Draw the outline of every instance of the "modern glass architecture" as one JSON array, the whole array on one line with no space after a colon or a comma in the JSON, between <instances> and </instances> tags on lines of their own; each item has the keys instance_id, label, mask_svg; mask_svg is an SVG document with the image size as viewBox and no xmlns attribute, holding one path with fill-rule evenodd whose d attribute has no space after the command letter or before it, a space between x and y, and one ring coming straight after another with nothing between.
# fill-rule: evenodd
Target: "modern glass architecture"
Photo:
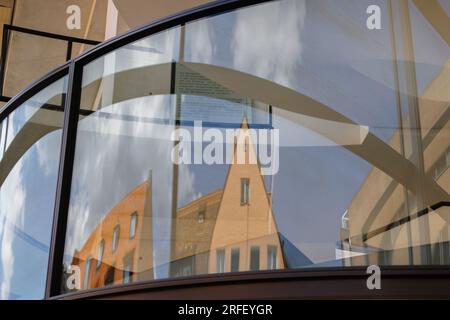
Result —
<instances>
[{"instance_id":1,"label":"modern glass architecture","mask_svg":"<svg viewBox=\"0 0 450 320\"><path fill-rule=\"evenodd\" d=\"M82 51L18 94L0 109L0 299L22 299L104 297L137 298L289 298L334 297L438 297L450 293L450 124L450 0L283 0L277 1L233 0L208 3L152 22ZM366 286L366 266L381 265L384 289L371 291ZM65 39L81 47L86 39ZM120 10L122 1L113 1ZM415 290L408 286L414 280Z\"/></svg>"}]
</instances>

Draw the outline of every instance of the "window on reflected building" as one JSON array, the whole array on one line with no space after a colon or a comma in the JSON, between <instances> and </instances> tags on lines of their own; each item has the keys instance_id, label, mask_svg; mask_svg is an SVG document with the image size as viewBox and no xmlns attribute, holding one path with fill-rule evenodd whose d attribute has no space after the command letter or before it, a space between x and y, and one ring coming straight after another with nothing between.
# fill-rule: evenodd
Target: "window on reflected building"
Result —
<instances>
[{"instance_id":1,"label":"window on reflected building","mask_svg":"<svg viewBox=\"0 0 450 320\"><path fill-rule=\"evenodd\" d=\"M197 222L200 223L198 224L204 223L205 217L205 210L201 210L198 214Z\"/></svg>"},{"instance_id":2,"label":"window on reflected building","mask_svg":"<svg viewBox=\"0 0 450 320\"><path fill-rule=\"evenodd\" d=\"M114 284L115 280L115 265L113 265L108 268L105 274L104 281L105 286Z\"/></svg>"},{"instance_id":3,"label":"window on reflected building","mask_svg":"<svg viewBox=\"0 0 450 320\"><path fill-rule=\"evenodd\" d=\"M253 271L258 271L260 268L260 250L259 246L251 246L250 251L250 270Z\"/></svg>"},{"instance_id":4,"label":"window on reflected building","mask_svg":"<svg viewBox=\"0 0 450 320\"><path fill-rule=\"evenodd\" d=\"M224 249L220 249L216 251L216 259L217 269L217 273L221 273L225 272L225 251Z\"/></svg>"},{"instance_id":5,"label":"window on reflected building","mask_svg":"<svg viewBox=\"0 0 450 320\"><path fill-rule=\"evenodd\" d=\"M117 249L119 243L120 235L120 226L118 225L117 224L114 228L113 234L112 245L112 252L115 252Z\"/></svg>"},{"instance_id":6,"label":"window on reflected building","mask_svg":"<svg viewBox=\"0 0 450 320\"><path fill-rule=\"evenodd\" d=\"M267 269L269 270L273 269L277 269L277 247L273 245L268 245L267 250Z\"/></svg>"},{"instance_id":7,"label":"window on reflected building","mask_svg":"<svg viewBox=\"0 0 450 320\"><path fill-rule=\"evenodd\" d=\"M239 270L240 251L240 249L238 248L232 248L231 253L231 272L238 272Z\"/></svg>"},{"instance_id":8,"label":"window on reflected building","mask_svg":"<svg viewBox=\"0 0 450 320\"><path fill-rule=\"evenodd\" d=\"M130 221L129 238L132 239L134 239L136 234L136 230L138 221L138 218L137 213L133 213L131 216Z\"/></svg>"},{"instance_id":9,"label":"window on reflected building","mask_svg":"<svg viewBox=\"0 0 450 320\"><path fill-rule=\"evenodd\" d=\"M92 262L92 258L90 257L88 257L85 264L83 282L83 287L84 289L88 289L90 286L90 278Z\"/></svg>"},{"instance_id":10,"label":"window on reflected building","mask_svg":"<svg viewBox=\"0 0 450 320\"><path fill-rule=\"evenodd\" d=\"M250 200L250 180L247 178L242 178L241 181L241 198L240 196L241 201L241 205L248 205Z\"/></svg>"},{"instance_id":11,"label":"window on reflected building","mask_svg":"<svg viewBox=\"0 0 450 320\"><path fill-rule=\"evenodd\" d=\"M133 253L129 253L123 260L123 282L124 284L132 282L133 269L133 258L134 254Z\"/></svg>"},{"instance_id":12,"label":"window on reflected building","mask_svg":"<svg viewBox=\"0 0 450 320\"><path fill-rule=\"evenodd\" d=\"M97 258L97 264L96 266L97 270L101 268L103 257L105 246L105 241L103 240L101 240L99 244Z\"/></svg>"}]
</instances>

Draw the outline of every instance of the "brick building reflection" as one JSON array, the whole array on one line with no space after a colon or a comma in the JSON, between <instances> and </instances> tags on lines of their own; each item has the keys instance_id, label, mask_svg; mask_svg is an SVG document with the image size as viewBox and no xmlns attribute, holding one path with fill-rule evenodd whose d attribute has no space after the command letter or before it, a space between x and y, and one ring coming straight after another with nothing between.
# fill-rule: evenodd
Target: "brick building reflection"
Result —
<instances>
[{"instance_id":1,"label":"brick building reflection","mask_svg":"<svg viewBox=\"0 0 450 320\"><path fill-rule=\"evenodd\" d=\"M142 278L147 279L152 278L152 227L151 215L152 211L151 196L151 175L149 181L145 182L132 191L119 203L108 214L97 226L83 246L81 250L75 252L72 264L81 267L82 288L92 288L101 287L105 285L131 282Z\"/></svg>"},{"instance_id":2,"label":"brick building reflection","mask_svg":"<svg viewBox=\"0 0 450 320\"><path fill-rule=\"evenodd\" d=\"M296 267L313 263L278 232L271 204L271 194L267 192L265 183L258 164L249 162L251 154L256 151L249 136L243 147L246 160L244 164L236 164L236 157L238 145L234 145L234 160L229 167L223 188L211 192L177 209L172 224L172 242L169 267L169 276L173 277L228 272L252 271ZM73 264L80 266L83 288L94 288L108 285L153 279L155 266L153 260L152 221L152 183L150 174L148 180L131 192L109 212L92 233L81 249L74 254ZM248 126L245 120L242 124L240 134L247 134Z\"/></svg>"}]
</instances>

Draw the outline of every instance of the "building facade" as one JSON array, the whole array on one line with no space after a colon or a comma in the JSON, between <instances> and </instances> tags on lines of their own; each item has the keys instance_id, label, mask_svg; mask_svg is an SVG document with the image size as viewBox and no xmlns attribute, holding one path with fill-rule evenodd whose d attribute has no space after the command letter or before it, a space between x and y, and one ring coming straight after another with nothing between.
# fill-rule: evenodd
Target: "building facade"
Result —
<instances>
[{"instance_id":1,"label":"building facade","mask_svg":"<svg viewBox=\"0 0 450 320\"><path fill-rule=\"evenodd\" d=\"M284 255L287 254L281 245L283 241L278 232L271 210L270 195L267 191L258 163L250 163L250 157L256 157L254 144L249 138L243 147L244 163L237 163L238 140L244 136L248 136L248 123L243 121L240 133L233 148L233 161L229 168L223 189L217 190L199 198L178 209L173 221L171 257L168 266L171 277L177 277L218 273L282 269L287 268ZM65 269L75 266L80 267L84 289L95 288L116 284L133 282L139 279L149 280L157 276L152 259L153 240L152 235L152 184L150 178L128 194L103 218L80 249L73 252L73 261Z\"/></svg>"}]
</instances>

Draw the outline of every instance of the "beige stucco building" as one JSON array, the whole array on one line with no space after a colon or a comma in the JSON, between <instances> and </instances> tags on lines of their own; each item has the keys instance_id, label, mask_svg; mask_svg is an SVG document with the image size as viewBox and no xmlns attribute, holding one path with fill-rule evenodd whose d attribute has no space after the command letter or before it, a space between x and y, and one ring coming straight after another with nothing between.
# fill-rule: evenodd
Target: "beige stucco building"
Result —
<instances>
[{"instance_id":1,"label":"beige stucco building","mask_svg":"<svg viewBox=\"0 0 450 320\"><path fill-rule=\"evenodd\" d=\"M2 36L3 26L5 24L27 29L23 32L10 30L8 40L4 42L7 49L5 60L3 90L1 94L5 99L10 98L53 69L62 64L68 59L68 41L51 37L53 36L70 37L101 42L144 24L208 2L207 0L187 0L183 1L169 0L135 0L131 1L117 0L48 0L44 1L22 0L1 0L0 5L0 41ZM74 58L93 47L93 45L73 42L69 58ZM72 7L79 6L79 28L72 29L67 26L68 21L72 21L73 14ZM40 36L32 33L34 31L48 33L49 35Z\"/></svg>"}]
</instances>

